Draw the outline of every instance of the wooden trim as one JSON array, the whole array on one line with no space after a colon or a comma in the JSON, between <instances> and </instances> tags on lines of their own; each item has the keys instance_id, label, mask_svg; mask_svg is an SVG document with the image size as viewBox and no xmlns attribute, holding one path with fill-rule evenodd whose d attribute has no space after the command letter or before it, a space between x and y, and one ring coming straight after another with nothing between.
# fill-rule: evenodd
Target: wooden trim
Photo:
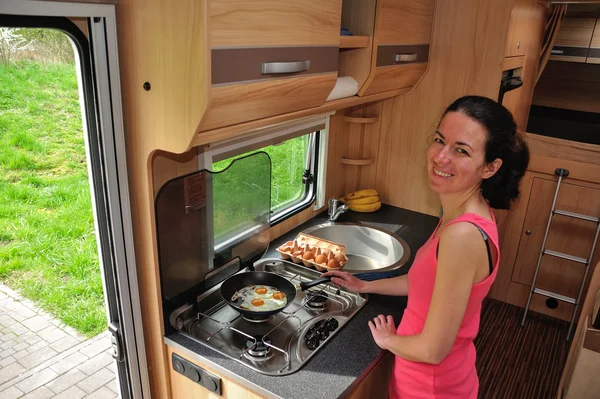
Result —
<instances>
[{"instance_id":1,"label":"wooden trim","mask_svg":"<svg viewBox=\"0 0 600 399\"><path fill-rule=\"evenodd\" d=\"M365 124L369 124L376 123L380 120L378 116L372 117L366 117L348 116L344 116L343 118L344 122L352 123Z\"/></svg>"},{"instance_id":2,"label":"wooden trim","mask_svg":"<svg viewBox=\"0 0 600 399\"><path fill-rule=\"evenodd\" d=\"M271 117L224 127L206 131L199 132L191 142L190 147L203 145L222 140L240 137L262 127L278 124L291 120L299 118L342 109L354 106L397 96L408 92L413 88L403 88L363 97L355 96L328 102L321 106Z\"/></svg>"},{"instance_id":3,"label":"wooden trim","mask_svg":"<svg viewBox=\"0 0 600 399\"><path fill-rule=\"evenodd\" d=\"M600 330L594 329L591 325L591 321L592 317L588 317L587 330L585 333L583 347L587 349L591 350L597 353L600 353Z\"/></svg>"},{"instance_id":4,"label":"wooden trim","mask_svg":"<svg viewBox=\"0 0 600 399\"><path fill-rule=\"evenodd\" d=\"M339 47L340 49L357 48L366 48L370 46L371 41L371 37L367 36L340 36L340 42Z\"/></svg>"},{"instance_id":5,"label":"wooden trim","mask_svg":"<svg viewBox=\"0 0 600 399\"><path fill-rule=\"evenodd\" d=\"M503 63L503 71L504 71L521 67L523 67L525 59L525 56L517 56L515 57L505 57Z\"/></svg>"},{"instance_id":6,"label":"wooden trim","mask_svg":"<svg viewBox=\"0 0 600 399\"><path fill-rule=\"evenodd\" d=\"M360 166L364 166L373 164L375 162L375 158L361 159L354 159L343 157L342 157L340 162L343 164L349 165Z\"/></svg>"},{"instance_id":7,"label":"wooden trim","mask_svg":"<svg viewBox=\"0 0 600 399\"><path fill-rule=\"evenodd\" d=\"M568 160L586 163L600 165L600 145L583 143L551 137L543 136L531 133L526 133L527 142L531 152L536 154L564 160Z\"/></svg>"},{"instance_id":8,"label":"wooden trim","mask_svg":"<svg viewBox=\"0 0 600 399\"><path fill-rule=\"evenodd\" d=\"M559 167L568 169L570 172L569 179L578 180L595 183L600 183L600 165L595 165L568 160L554 158L535 154L531 154L530 163L527 169L554 176L554 171Z\"/></svg>"}]
</instances>

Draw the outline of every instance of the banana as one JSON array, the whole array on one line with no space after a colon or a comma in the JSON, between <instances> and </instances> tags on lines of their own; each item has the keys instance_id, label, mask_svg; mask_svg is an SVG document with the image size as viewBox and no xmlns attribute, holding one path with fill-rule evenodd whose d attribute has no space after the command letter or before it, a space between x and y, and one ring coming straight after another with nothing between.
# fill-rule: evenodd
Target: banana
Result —
<instances>
[{"instance_id":1,"label":"banana","mask_svg":"<svg viewBox=\"0 0 600 399\"><path fill-rule=\"evenodd\" d=\"M370 197L365 197L357 199L347 200L346 199L345 204L349 206L352 205L362 205L374 203L379 201L379 197L377 196L368 196Z\"/></svg>"},{"instance_id":2,"label":"banana","mask_svg":"<svg viewBox=\"0 0 600 399\"><path fill-rule=\"evenodd\" d=\"M345 200L352 200L367 197L373 196L377 196L378 194L376 190L372 189L363 189L365 190L360 190L346 194L345 196Z\"/></svg>"},{"instance_id":3,"label":"banana","mask_svg":"<svg viewBox=\"0 0 600 399\"><path fill-rule=\"evenodd\" d=\"M373 203L368 204L356 205L351 205L347 206L353 211L358 212L373 212L377 210L381 207L381 202L378 201Z\"/></svg>"}]
</instances>

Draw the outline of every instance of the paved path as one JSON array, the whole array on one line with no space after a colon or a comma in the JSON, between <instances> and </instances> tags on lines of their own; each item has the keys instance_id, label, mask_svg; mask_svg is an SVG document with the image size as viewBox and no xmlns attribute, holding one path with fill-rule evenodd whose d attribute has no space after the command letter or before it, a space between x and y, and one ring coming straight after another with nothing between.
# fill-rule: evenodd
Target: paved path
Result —
<instances>
[{"instance_id":1,"label":"paved path","mask_svg":"<svg viewBox=\"0 0 600 399\"><path fill-rule=\"evenodd\" d=\"M34 304L0 283L0 399L33 398L37 399L54 398L99 398L106 399L119 397L116 378L116 365L110 354L110 341L107 331L88 340L70 327L62 324L34 306Z\"/></svg>"}]
</instances>

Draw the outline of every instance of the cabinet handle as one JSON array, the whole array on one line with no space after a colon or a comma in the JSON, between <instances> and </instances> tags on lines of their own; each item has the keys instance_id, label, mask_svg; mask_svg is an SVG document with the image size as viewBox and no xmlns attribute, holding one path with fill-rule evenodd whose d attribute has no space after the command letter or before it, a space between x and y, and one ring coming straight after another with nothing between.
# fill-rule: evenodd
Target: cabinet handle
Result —
<instances>
[{"instance_id":1,"label":"cabinet handle","mask_svg":"<svg viewBox=\"0 0 600 399\"><path fill-rule=\"evenodd\" d=\"M306 71L310 68L310 60L302 60L304 61L282 62L272 62L262 63L261 72L263 75L268 74L278 74L295 73L299 72Z\"/></svg>"},{"instance_id":2,"label":"cabinet handle","mask_svg":"<svg viewBox=\"0 0 600 399\"><path fill-rule=\"evenodd\" d=\"M552 49L551 52L551 54L557 55L561 55L564 54L564 50L554 49Z\"/></svg>"},{"instance_id":3,"label":"cabinet handle","mask_svg":"<svg viewBox=\"0 0 600 399\"><path fill-rule=\"evenodd\" d=\"M531 230L526 230L525 234L527 235L531 235Z\"/></svg>"},{"instance_id":4,"label":"cabinet handle","mask_svg":"<svg viewBox=\"0 0 600 399\"><path fill-rule=\"evenodd\" d=\"M417 54L415 53L410 53L408 54L395 54L394 59L395 62L409 62L416 61L417 59Z\"/></svg>"}]
</instances>

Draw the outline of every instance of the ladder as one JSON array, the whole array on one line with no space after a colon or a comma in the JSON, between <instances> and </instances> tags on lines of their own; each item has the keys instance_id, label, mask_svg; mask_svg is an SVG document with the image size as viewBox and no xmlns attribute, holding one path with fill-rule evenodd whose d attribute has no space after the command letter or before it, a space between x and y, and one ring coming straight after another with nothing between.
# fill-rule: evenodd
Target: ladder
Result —
<instances>
[{"instance_id":1,"label":"ladder","mask_svg":"<svg viewBox=\"0 0 600 399\"><path fill-rule=\"evenodd\" d=\"M524 325L532 297L534 293L538 294L561 301L573 304L574 308L567 336L569 342L574 321L587 277L600 231L600 218L598 217L584 215L556 209L556 204L561 184L562 178L568 176L569 172L567 169L557 168L554 173L559 177L546 229L531 288L523 316L521 325ZM589 257L587 259L571 255L550 250L546 248L546 243L552 220L554 215L561 215L569 217L597 223L597 228ZM583 264L585 265L585 270L583 280L582 280L577 298L573 298L538 288L536 288L536 283L542 259L544 255L556 257Z\"/></svg>"}]
</instances>

